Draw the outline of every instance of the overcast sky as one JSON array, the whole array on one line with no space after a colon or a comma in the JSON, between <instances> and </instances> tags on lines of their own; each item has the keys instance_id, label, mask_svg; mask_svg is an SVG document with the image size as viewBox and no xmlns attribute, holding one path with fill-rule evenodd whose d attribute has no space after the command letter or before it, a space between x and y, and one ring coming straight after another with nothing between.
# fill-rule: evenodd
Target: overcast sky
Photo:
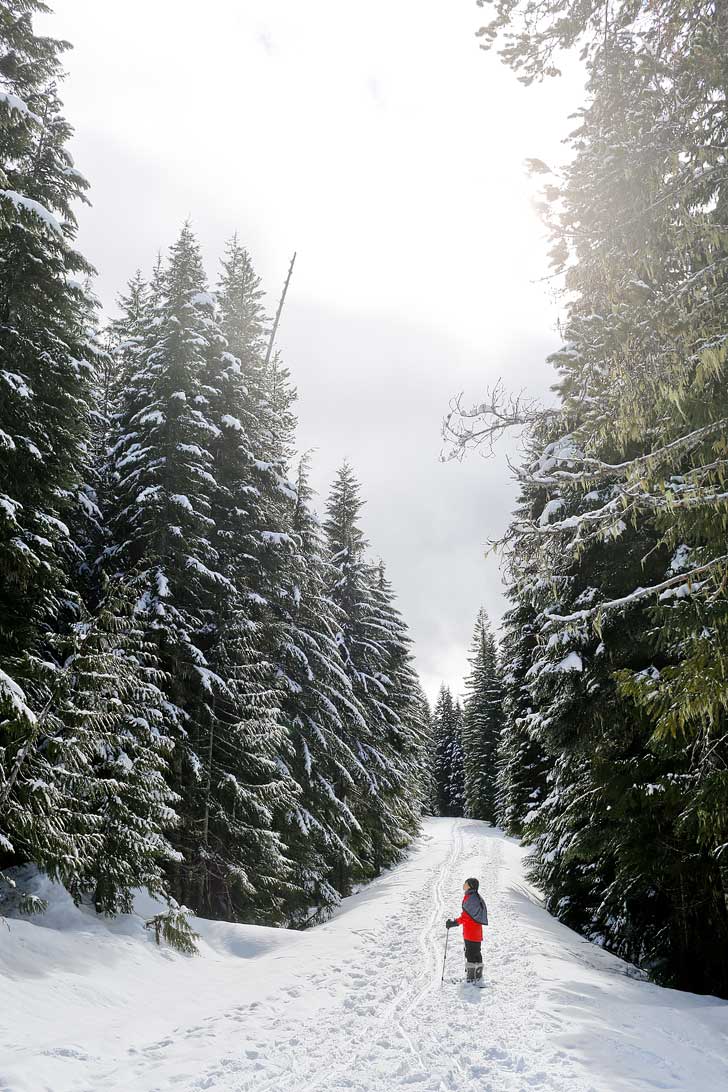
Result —
<instances>
[{"instance_id":1,"label":"overcast sky","mask_svg":"<svg viewBox=\"0 0 728 1092\"><path fill-rule=\"evenodd\" d=\"M498 563L483 556L485 541L502 533L515 497L503 450L491 461L439 462L441 421L453 393L475 400L500 376L512 387L545 392L553 379L543 359L558 344L556 302L540 278L547 272L545 240L524 166L526 156L558 162L579 94L575 79L525 89L474 37L484 13L468 0L206 0L50 0L56 12L39 23L44 31L73 42L63 94L69 119L76 129L72 152L92 185L93 208L80 211L80 246L99 271L97 292L108 309L135 268L149 269L158 248L167 249L187 216L191 217L213 279L225 239L236 229L262 275L274 310L291 253L299 253L278 341L299 390L300 450L315 448L314 484L323 496L341 459L349 458L363 484L365 531L377 556L383 557L413 635L419 672L431 698L443 680L460 691L474 618L482 603L496 623L505 609Z\"/></svg>"}]
</instances>

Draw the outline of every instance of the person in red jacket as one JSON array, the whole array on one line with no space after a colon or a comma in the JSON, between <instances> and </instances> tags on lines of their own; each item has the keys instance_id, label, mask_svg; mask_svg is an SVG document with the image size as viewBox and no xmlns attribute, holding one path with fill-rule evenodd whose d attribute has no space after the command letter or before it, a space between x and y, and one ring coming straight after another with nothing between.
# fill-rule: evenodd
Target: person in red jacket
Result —
<instances>
[{"instance_id":1,"label":"person in red jacket","mask_svg":"<svg viewBox=\"0 0 728 1092\"><path fill-rule=\"evenodd\" d=\"M463 884L462 914L456 919L447 919L446 924L447 929L462 925L463 931L465 954L466 978L468 982L475 983L482 981L483 968L481 943L483 938L483 925L488 925L487 910L484 900L479 894L479 880L471 876Z\"/></svg>"}]
</instances>

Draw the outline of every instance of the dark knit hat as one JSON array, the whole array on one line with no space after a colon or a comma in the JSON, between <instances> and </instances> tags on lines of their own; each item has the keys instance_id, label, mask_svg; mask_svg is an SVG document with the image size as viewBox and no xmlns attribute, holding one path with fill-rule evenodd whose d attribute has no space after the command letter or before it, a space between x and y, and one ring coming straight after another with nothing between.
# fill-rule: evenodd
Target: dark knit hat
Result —
<instances>
[{"instance_id":1,"label":"dark knit hat","mask_svg":"<svg viewBox=\"0 0 728 1092\"><path fill-rule=\"evenodd\" d=\"M479 886L479 879L472 877L466 879L466 882L469 886L472 891L478 892Z\"/></svg>"}]
</instances>

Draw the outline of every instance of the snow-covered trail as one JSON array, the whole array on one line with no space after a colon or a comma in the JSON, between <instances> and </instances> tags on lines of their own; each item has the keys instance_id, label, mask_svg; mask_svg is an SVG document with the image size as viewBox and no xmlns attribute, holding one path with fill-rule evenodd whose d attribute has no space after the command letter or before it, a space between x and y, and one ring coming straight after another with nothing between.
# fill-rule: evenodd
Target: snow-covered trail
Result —
<instances>
[{"instance_id":1,"label":"snow-covered trail","mask_svg":"<svg viewBox=\"0 0 728 1092\"><path fill-rule=\"evenodd\" d=\"M0 1092L158 1092L211 1089L221 1092L387 1092L454 1092L475 1085L484 1092L521 1092L528 1089L580 1092L655 1089L709 1092L728 1087L728 1003L662 989L636 979L627 965L583 940L546 915L522 878L522 848L499 832L472 820L427 820L422 837L406 862L348 900L332 922L303 934L203 922L202 958L187 959L142 942L137 918L110 925L74 909L51 907L44 924L12 921L8 959L0 955L0 973L11 974L0 1018ZM484 946L486 990L460 985L463 957L459 930L450 934L447 982L440 985L446 917L458 911L463 878L479 875L491 919Z\"/></svg>"}]
</instances>

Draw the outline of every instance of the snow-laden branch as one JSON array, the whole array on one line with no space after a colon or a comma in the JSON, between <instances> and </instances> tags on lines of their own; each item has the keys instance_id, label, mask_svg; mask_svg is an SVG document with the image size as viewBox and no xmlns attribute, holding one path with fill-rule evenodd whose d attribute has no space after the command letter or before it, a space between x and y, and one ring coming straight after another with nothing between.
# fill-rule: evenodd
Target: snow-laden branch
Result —
<instances>
[{"instance_id":1,"label":"snow-laden branch","mask_svg":"<svg viewBox=\"0 0 728 1092\"><path fill-rule=\"evenodd\" d=\"M586 608L566 615L544 612L544 616L550 623L564 623L588 620L616 609L631 605L651 596L682 585L689 587L695 577L708 573L721 565L728 565L728 554L726 554L651 586L645 588L639 587L624 596L603 602L591 608ZM701 581L697 586L703 586Z\"/></svg>"},{"instance_id":2,"label":"snow-laden branch","mask_svg":"<svg viewBox=\"0 0 728 1092\"><path fill-rule=\"evenodd\" d=\"M589 537L596 538L605 528L611 531L617 518L623 529L625 519L640 511L653 513L695 509L707 505L728 504L728 491L706 493L700 490L698 486L688 483L684 488L684 495L680 495L678 486L657 494L635 488L620 491L600 508L568 516L563 519L550 522L531 520L516 520L512 529L523 536L542 539L574 531L578 532L582 543L587 541ZM580 534L587 527L591 535L584 538Z\"/></svg>"},{"instance_id":3,"label":"snow-laden branch","mask_svg":"<svg viewBox=\"0 0 728 1092\"><path fill-rule=\"evenodd\" d=\"M728 429L728 418L724 417L683 435L655 450L619 463L612 463L582 454L576 459L570 454L569 462L577 461L585 468L574 471L566 470L551 470L546 474L515 468L520 481L527 484L547 485L593 483L602 478L635 476L642 472L653 470L664 461L676 457L681 457L697 447L712 435Z\"/></svg>"}]
</instances>

